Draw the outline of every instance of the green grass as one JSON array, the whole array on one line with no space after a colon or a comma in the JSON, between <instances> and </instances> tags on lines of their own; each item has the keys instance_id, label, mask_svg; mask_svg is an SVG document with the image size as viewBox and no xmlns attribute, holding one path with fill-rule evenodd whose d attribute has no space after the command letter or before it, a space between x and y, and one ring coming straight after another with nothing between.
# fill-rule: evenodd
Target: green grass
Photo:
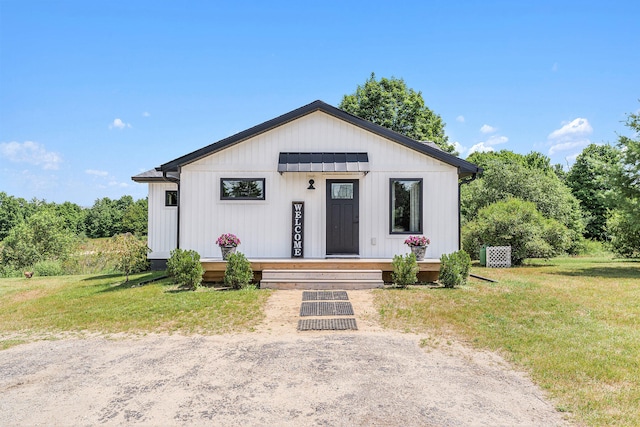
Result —
<instances>
[{"instance_id":1,"label":"green grass","mask_svg":"<svg viewBox=\"0 0 640 427\"><path fill-rule=\"evenodd\" d=\"M429 334L430 338L422 340L424 345L435 337L453 334L476 347L500 351L504 356L529 372L534 381L547 390L557 403L558 409L571 412L579 423L593 426L612 425L628 426L640 424L640 263L617 261L604 258L558 258L547 262L537 261L521 268L501 269L472 268L472 273L499 280L496 284L474 280L459 289L425 288L380 291L376 293L376 302L384 326L401 330Z\"/></svg>"},{"instance_id":2,"label":"green grass","mask_svg":"<svg viewBox=\"0 0 640 427\"><path fill-rule=\"evenodd\" d=\"M139 284L160 274L133 275L128 284L121 275L39 277L28 279L0 279L0 349L31 340L52 337L66 332L127 333L176 332L187 334L196 333L217 334L250 330L262 320L264 314L263 307L269 295L268 291L251 290L235 291L217 291L207 288L200 288L197 292L180 290L166 279L143 285Z\"/></svg>"}]
</instances>

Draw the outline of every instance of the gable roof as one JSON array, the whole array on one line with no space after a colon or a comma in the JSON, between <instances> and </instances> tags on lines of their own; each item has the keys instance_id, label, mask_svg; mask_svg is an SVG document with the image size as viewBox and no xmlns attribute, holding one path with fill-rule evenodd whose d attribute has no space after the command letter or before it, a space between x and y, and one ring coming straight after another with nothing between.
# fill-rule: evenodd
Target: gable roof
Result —
<instances>
[{"instance_id":1,"label":"gable roof","mask_svg":"<svg viewBox=\"0 0 640 427\"><path fill-rule=\"evenodd\" d=\"M358 117L330 105L320 100L317 100L311 103L214 143L173 160L160 166L155 170L164 172L177 171L181 167L263 133L314 112L320 111L342 120L421 153L429 156L458 168L458 175L462 178L479 173L482 169L475 165L449 153L443 151L432 143L419 142L394 131Z\"/></svg>"}]
</instances>

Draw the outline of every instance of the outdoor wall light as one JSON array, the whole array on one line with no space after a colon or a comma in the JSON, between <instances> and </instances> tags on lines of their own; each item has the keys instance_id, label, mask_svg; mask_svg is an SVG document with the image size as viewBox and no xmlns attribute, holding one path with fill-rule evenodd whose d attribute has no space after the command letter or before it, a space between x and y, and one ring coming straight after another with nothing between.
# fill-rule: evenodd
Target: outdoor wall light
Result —
<instances>
[{"instance_id":1,"label":"outdoor wall light","mask_svg":"<svg viewBox=\"0 0 640 427\"><path fill-rule=\"evenodd\" d=\"M309 185L307 189L310 190L315 190L314 183L315 183L314 179L310 179L309 181Z\"/></svg>"}]
</instances>

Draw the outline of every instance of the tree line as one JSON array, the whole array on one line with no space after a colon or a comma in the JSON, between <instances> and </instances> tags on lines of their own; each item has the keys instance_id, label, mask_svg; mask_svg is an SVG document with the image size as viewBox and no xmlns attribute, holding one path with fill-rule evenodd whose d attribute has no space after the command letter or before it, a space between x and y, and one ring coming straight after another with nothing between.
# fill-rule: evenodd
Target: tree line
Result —
<instances>
[{"instance_id":1,"label":"tree line","mask_svg":"<svg viewBox=\"0 0 640 427\"><path fill-rule=\"evenodd\" d=\"M107 197L95 201L92 207L84 208L72 202L66 202L59 204L43 200L33 199L29 201L0 192L0 241L4 240L15 226L26 221L34 214L46 211L62 219L65 228L77 235L92 238L111 237L117 234L129 232L138 235L147 235L148 204L146 198L135 201L129 194L113 200Z\"/></svg>"},{"instance_id":2,"label":"tree line","mask_svg":"<svg viewBox=\"0 0 640 427\"><path fill-rule=\"evenodd\" d=\"M19 274L26 269L35 270L42 275L53 275L87 271L87 267L72 256L79 251L81 243L88 238L101 238L127 235L141 237L147 234L147 199L134 200L131 196L124 196L116 200L107 198L97 199L92 207L84 208L74 203L66 202L59 204L36 199L29 201L0 192L0 276L11 276ZM90 263L101 266L98 270L108 269L106 259L121 251L121 237L107 244L98 251L88 251L95 259ZM115 260L113 265L120 264L122 260Z\"/></svg>"}]
</instances>

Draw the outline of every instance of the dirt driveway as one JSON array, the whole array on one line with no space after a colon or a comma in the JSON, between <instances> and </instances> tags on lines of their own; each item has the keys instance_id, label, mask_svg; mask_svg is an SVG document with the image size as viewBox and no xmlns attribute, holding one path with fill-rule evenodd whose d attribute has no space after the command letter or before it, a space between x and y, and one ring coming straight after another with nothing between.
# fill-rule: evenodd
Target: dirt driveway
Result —
<instances>
[{"instance_id":1,"label":"dirt driveway","mask_svg":"<svg viewBox=\"0 0 640 427\"><path fill-rule=\"evenodd\" d=\"M34 342L0 352L0 425L161 425L282 426L462 426L473 425L508 426L567 425L539 389L495 354L473 351L455 343L421 347L420 340L428 337L382 331L374 320L371 294L367 291L349 292L360 330L348 332L299 332L295 330L301 296L300 291L278 291L269 300L266 320L255 332L237 335L211 336L156 335L143 337L97 337Z\"/></svg>"}]
</instances>

